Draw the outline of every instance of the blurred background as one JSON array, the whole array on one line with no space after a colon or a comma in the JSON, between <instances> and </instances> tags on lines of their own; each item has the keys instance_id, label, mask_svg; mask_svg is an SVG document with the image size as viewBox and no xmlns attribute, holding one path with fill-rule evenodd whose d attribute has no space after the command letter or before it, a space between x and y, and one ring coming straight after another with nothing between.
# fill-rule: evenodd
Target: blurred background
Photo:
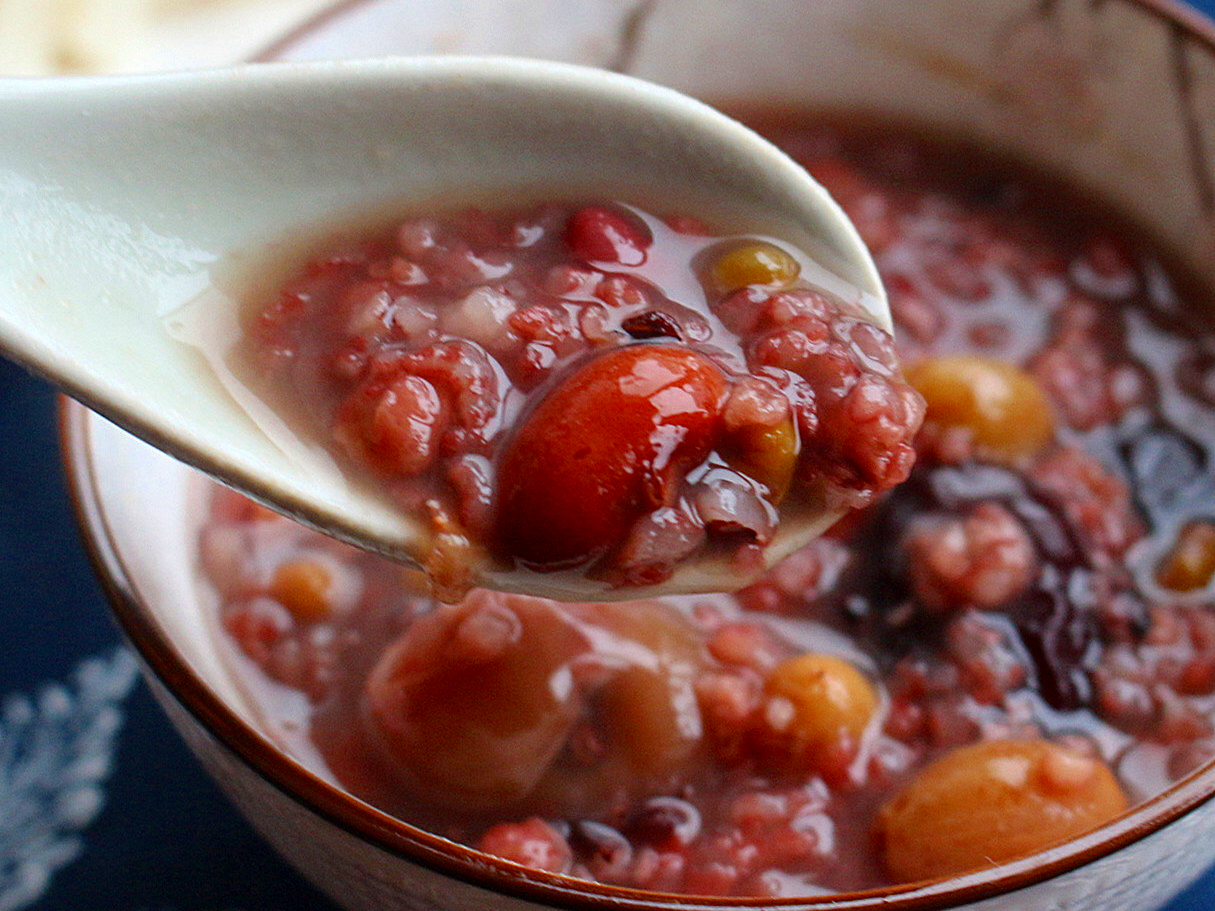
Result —
<instances>
[{"instance_id":1,"label":"blurred background","mask_svg":"<svg viewBox=\"0 0 1215 911\"><path fill-rule=\"evenodd\" d=\"M0 73L7 75L32 75L162 69L245 58L324 5L327 0L0 0Z\"/></svg>"}]
</instances>

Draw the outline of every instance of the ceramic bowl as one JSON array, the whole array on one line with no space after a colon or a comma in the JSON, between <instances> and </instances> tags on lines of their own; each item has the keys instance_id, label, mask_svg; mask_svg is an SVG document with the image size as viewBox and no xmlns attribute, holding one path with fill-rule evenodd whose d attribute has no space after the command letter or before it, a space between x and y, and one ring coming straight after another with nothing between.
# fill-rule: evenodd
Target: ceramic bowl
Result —
<instances>
[{"instance_id":1,"label":"ceramic bowl","mask_svg":"<svg viewBox=\"0 0 1215 911\"><path fill-rule=\"evenodd\" d=\"M898 116L968 137L1056 172L1137 217L1196 272L1215 283L1215 25L1168 0L705 0L352 0L274 46L268 56L301 59L396 53L493 52L552 58L619 68L717 102L743 103L752 99L824 110ZM64 449L88 545L121 623L142 657L152 687L195 753L260 832L319 887L350 909L445 911L614 908L625 911L729 905L867 911L985 910L990 911L1153 911L1215 863L1215 767L1209 765L1097 832L1041 854L965 877L859 894L781 901L709 900L644 893L532 872L408 826L358 801L295 763L259 732L253 710L224 668L210 622L211 605L195 580L195 543L202 486L194 473L69 402L63 416Z\"/></svg>"}]
</instances>

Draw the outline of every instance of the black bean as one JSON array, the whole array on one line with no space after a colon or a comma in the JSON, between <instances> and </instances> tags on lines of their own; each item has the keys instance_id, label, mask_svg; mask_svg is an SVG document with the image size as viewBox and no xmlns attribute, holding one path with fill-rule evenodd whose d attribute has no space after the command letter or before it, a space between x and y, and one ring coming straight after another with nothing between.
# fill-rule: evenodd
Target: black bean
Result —
<instances>
[{"instance_id":1,"label":"black bean","mask_svg":"<svg viewBox=\"0 0 1215 911\"><path fill-rule=\"evenodd\" d=\"M1075 710L1088 704L1092 696L1092 687L1089 675L1097 642L1093 614L1077 607L1056 586L1039 588L1022 597L1009 611L1022 641L1033 662L1038 691L1049 705L1060 711Z\"/></svg>"},{"instance_id":2,"label":"black bean","mask_svg":"<svg viewBox=\"0 0 1215 911\"><path fill-rule=\"evenodd\" d=\"M607 882L621 882L627 877L633 855L632 846L626 837L615 829L605 824L589 820L577 820L570 825L568 839L570 845L575 854L587 867L596 880Z\"/></svg>"},{"instance_id":3,"label":"black bean","mask_svg":"<svg viewBox=\"0 0 1215 911\"><path fill-rule=\"evenodd\" d=\"M646 801L630 822L627 833L636 841L659 847L673 847L686 845L692 842L700 832L701 822L699 813L695 807L681 799L670 797L655 797Z\"/></svg>"}]
</instances>

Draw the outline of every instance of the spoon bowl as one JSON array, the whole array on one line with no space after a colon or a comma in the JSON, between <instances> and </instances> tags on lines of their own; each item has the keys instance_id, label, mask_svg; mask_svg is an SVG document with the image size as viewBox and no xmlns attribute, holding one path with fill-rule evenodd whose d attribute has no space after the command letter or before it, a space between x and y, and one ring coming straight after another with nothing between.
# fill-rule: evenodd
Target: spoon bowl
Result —
<instances>
[{"instance_id":1,"label":"spoon bowl","mask_svg":"<svg viewBox=\"0 0 1215 911\"><path fill-rule=\"evenodd\" d=\"M307 226L394 203L542 188L602 194L642 193L659 205L743 223L795 243L860 293L876 324L890 330L890 315L876 269L856 231L823 189L775 147L724 115L677 92L626 76L571 65L507 58L424 57L329 63L255 65L190 73L60 80L0 80L0 210L0 351L49 379L123 428L262 502L342 539L402 561L424 564L432 543L427 525L347 478L319 448L293 437L260 402L223 372L223 357L237 330L237 303L216 292L215 273L223 263ZM496 588L575 599L637 596L573 576L486 572L476 582ZM719 566L691 563L645 593L718 590L738 586ZM822 532L836 515L790 516L767 551L773 561Z\"/></svg>"}]
</instances>

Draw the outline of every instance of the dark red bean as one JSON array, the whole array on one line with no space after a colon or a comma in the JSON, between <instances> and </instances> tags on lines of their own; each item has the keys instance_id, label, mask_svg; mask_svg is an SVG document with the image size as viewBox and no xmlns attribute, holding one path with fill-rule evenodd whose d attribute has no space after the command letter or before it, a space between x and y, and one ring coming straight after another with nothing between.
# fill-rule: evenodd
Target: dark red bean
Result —
<instances>
[{"instance_id":1,"label":"dark red bean","mask_svg":"<svg viewBox=\"0 0 1215 911\"><path fill-rule=\"evenodd\" d=\"M672 797L655 797L646 801L630 821L627 832L634 840L661 849L670 850L691 844L701 832L701 819L699 811L687 801Z\"/></svg>"},{"instance_id":2,"label":"dark red bean","mask_svg":"<svg viewBox=\"0 0 1215 911\"><path fill-rule=\"evenodd\" d=\"M621 328L634 339L643 340L665 337L680 340L682 336L679 325L673 317L659 311L650 310L627 318L621 324Z\"/></svg>"}]
</instances>

